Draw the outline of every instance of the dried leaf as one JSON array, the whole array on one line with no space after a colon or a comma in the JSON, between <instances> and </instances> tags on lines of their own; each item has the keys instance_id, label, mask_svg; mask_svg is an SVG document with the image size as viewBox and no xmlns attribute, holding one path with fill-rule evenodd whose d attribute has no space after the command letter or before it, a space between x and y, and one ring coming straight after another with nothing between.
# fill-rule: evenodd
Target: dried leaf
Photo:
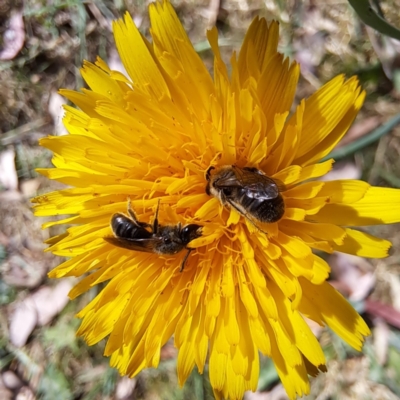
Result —
<instances>
[{"instance_id":1,"label":"dried leaf","mask_svg":"<svg viewBox=\"0 0 400 400\"><path fill-rule=\"evenodd\" d=\"M342 253L333 254L328 260L332 270L332 274L335 279L334 285L339 291L353 301L359 301L365 299L375 285L376 279L372 267L364 258Z\"/></svg>"},{"instance_id":2,"label":"dried leaf","mask_svg":"<svg viewBox=\"0 0 400 400\"><path fill-rule=\"evenodd\" d=\"M17 254L13 254L2 264L2 269L4 273L3 279L8 285L20 288L34 288L38 286L43 279L46 272L45 266L42 260L36 260L31 257L28 261L28 257L23 257Z\"/></svg>"},{"instance_id":3,"label":"dried leaf","mask_svg":"<svg viewBox=\"0 0 400 400\"><path fill-rule=\"evenodd\" d=\"M18 178L15 166L15 154L14 150L10 148L0 153L0 184L5 188L12 191L18 191Z\"/></svg>"},{"instance_id":4,"label":"dried leaf","mask_svg":"<svg viewBox=\"0 0 400 400\"><path fill-rule=\"evenodd\" d=\"M12 390L16 390L22 387L23 386L23 382L22 381L13 371L9 370L4 372L1 375L2 382L3 382L5 387Z\"/></svg>"},{"instance_id":5,"label":"dried leaf","mask_svg":"<svg viewBox=\"0 0 400 400\"><path fill-rule=\"evenodd\" d=\"M63 110L62 106L67 103L64 97L63 97L55 91L52 91L49 98L48 110L54 122L55 128L55 135L60 136L67 134L67 131L65 127L62 122Z\"/></svg>"},{"instance_id":6,"label":"dried leaf","mask_svg":"<svg viewBox=\"0 0 400 400\"><path fill-rule=\"evenodd\" d=\"M351 162L339 162L334 164L334 169L321 178L321 180L326 181L341 179L360 179L362 172L360 167L355 164Z\"/></svg>"},{"instance_id":7,"label":"dried leaf","mask_svg":"<svg viewBox=\"0 0 400 400\"><path fill-rule=\"evenodd\" d=\"M33 197L37 192L37 191L41 184L41 180L39 178L35 178L33 179L26 180L22 182L21 183L20 188L23 195L27 198Z\"/></svg>"},{"instance_id":8,"label":"dried leaf","mask_svg":"<svg viewBox=\"0 0 400 400\"><path fill-rule=\"evenodd\" d=\"M365 311L374 316L382 318L385 321L400 330L400 312L395 309L390 305L384 304L380 302L369 299L366 299L365 306Z\"/></svg>"},{"instance_id":9,"label":"dried leaf","mask_svg":"<svg viewBox=\"0 0 400 400\"><path fill-rule=\"evenodd\" d=\"M11 17L9 21L9 25L8 29L4 32L3 37L3 49L0 53L0 60L11 60L16 57L16 56L22 48L24 44L25 38L25 34L23 17L22 12L15 12Z\"/></svg>"},{"instance_id":10,"label":"dried leaf","mask_svg":"<svg viewBox=\"0 0 400 400\"><path fill-rule=\"evenodd\" d=\"M123 376L118 382L116 387L115 398L117 400L127 400L132 398L132 394L134 389L136 385L136 379L132 379L127 377L128 376Z\"/></svg>"},{"instance_id":11,"label":"dried leaf","mask_svg":"<svg viewBox=\"0 0 400 400\"><path fill-rule=\"evenodd\" d=\"M18 347L22 347L27 341L30 335L34 329L37 323L38 318L35 304L32 298L27 298L22 302L17 305L15 310L11 318L10 325L9 329L10 341L14 346Z\"/></svg>"},{"instance_id":12,"label":"dried leaf","mask_svg":"<svg viewBox=\"0 0 400 400\"><path fill-rule=\"evenodd\" d=\"M38 315L38 324L43 326L50 322L55 316L59 314L68 302L69 301L68 294L72 287L72 282L69 280L63 280L53 288L45 287L41 289L32 296L35 303Z\"/></svg>"},{"instance_id":13,"label":"dried leaf","mask_svg":"<svg viewBox=\"0 0 400 400\"><path fill-rule=\"evenodd\" d=\"M9 332L10 330L10 341L17 347L22 347L27 341L34 328L38 325L44 325L48 323L64 308L68 301L68 293L72 287L72 282L68 280L64 280L53 288L47 287L43 287L35 293L18 304L11 318Z\"/></svg>"},{"instance_id":14,"label":"dried leaf","mask_svg":"<svg viewBox=\"0 0 400 400\"><path fill-rule=\"evenodd\" d=\"M387 324L380 319L376 319L374 325L374 333L373 337L375 352L379 365L385 365L387 360L389 340L390 334L390 330Z\"/></svg>"}]
</instances>

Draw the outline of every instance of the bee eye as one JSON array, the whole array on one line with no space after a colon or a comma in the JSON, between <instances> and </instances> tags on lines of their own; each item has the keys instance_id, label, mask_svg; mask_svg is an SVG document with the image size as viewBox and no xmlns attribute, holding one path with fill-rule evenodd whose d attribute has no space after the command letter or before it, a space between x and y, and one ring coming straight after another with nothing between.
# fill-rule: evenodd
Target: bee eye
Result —
<instances>
[{"instance_id":1,"label":"bee eye","mask_svg":"<svg viewBox=\"0 0 400 400\"><path fill-rule=\"evenodd\" d=\"M164 243L167 244L171 243L171 239L168 237L164 237L163 240Z\"/></svg>"}]
</instances>

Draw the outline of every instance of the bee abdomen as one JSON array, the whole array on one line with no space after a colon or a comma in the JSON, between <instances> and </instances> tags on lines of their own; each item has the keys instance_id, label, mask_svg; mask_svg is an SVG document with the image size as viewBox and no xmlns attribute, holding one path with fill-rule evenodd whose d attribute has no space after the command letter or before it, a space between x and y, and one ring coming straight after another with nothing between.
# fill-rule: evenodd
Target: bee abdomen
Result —
<instances>
[{"instance_id":1,"label":"bee abdomen","mask_svg":"<svg viewBox=\"0 0 400 400\"><path fill-rule=\"evenodd\" d=\"M141 227L136 225L134 222L124 215L118 213L113 215L111 222L111 227L115 236L122 238L128 239L132 239L140 237L141 238L150 238L152 234L145 229Z\"/></svg>"},{"instance_id":2,"label":"bee abdomen","mask_svg":"<svg viewBox=\"0 0 400 400\"><path fill-rule=\"evenodd\" d=\"M242 196L241 203L244 209L255 218L260 221L266 223L271 223L279 221L282 217L285 211L285 207L283 198L280 194L274 199L267 199L269 200L262 199L250 198L246 196Z\"/></svg>"}]
</instances>

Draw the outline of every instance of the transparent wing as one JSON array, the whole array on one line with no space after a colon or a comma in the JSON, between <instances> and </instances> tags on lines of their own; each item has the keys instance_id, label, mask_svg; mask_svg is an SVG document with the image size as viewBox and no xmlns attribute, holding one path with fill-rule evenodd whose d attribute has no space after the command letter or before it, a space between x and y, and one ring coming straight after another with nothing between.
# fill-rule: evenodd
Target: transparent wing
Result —
<instances>
[{"instance_id":1,"label":"transparent wing","mask_svg":"<svg viewBox=\"0 0 400 400\"><path fill-rule=\"evenodd\" d=\"M273 179L264 174L260 171L251 169L245 169L234 167L234 170L241 187L246 189L246 195L251 198L255 198L263 200L268 200L275 199L279 194L279 188L277 182Z\"/></svg>"}]
</instances>

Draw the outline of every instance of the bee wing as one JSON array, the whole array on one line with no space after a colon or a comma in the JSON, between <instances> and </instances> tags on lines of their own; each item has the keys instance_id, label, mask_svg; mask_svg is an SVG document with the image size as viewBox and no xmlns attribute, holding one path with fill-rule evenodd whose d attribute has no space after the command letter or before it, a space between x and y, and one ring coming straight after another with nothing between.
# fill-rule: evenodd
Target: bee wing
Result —
<instances>
[{"instance_id":1,"label":"bee wing","mask_svg":"<svg viewBox=\"0 0 400 400\"><path fill-rule=\"evenodd\" d=\"M275 199L279 194L279 187L276 181L264 174L260 171L256 172L250 170L244 169L235 168L235 172L237 177L241 184L240 186L245 187L247 191L246 195L251 198L255 198L259 199L268 200Z\"/></svg>"},{"instance_id":2,"label":"bee wing","mask_svg":"<svg viewBox=\"0 0 400 400\"><path fill-rule=\"evenodd\" d=\"M161 240L157 238L129 239L125 239L113 237L104 237L103 239L107 242L115 246L122 248L143 252L154 253L154 249L156 248L160 241Z\"/></svg>"},{"instance_id":3,"label":"bee wing","mask_svg":"<svg viewBox=\"0 0 400 400\"><path fill-rule=\"evenodd\" d=\"M235 187L240 188L242 187L241 180L237 176L231 175L230 176L226 176L218 177L217 185L219 188L228 187Z\"/></svg>"}]
</instances>

